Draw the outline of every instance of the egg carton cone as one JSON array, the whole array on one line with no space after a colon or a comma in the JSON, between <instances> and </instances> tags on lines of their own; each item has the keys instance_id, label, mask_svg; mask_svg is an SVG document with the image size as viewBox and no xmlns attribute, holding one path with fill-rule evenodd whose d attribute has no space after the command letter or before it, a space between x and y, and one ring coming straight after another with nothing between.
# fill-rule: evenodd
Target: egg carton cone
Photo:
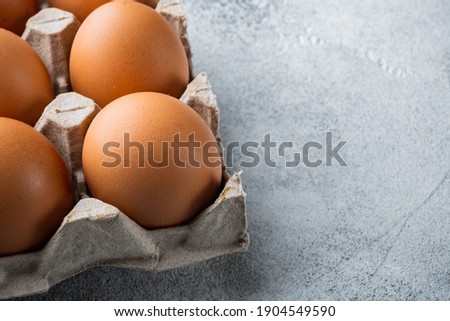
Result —
<instances>
[{"instance_id":1,"label":"egg carton cone","mask_svg":"<svg viewBox=\"0 0 450 321\"><path fill-rule=\"evenodd\" d=\"M207 260L216 257L246 250L249 245L246 211L246 195L243 189L240 173L235 173L230 177L223 165L224 187L217 200L189 223L171 228L147 230L137 224L116 208L90 196L82 171L81 154L85 134L92 120L100 111L99 106L92 100L70 91L68 64L70 48L79 23L72 14L56 9L49 8L42 10L30 20L23 36L35 49L45 62L51 74L54 86L59 94L46 108L35 128L42 133L56 146L71 174L76 205L65 218L60 228L41 251L5 257L0 257L0 300L45 292L52 286L87 269L99 266L111 266L158 271L176 268ZM206 73L200 73L188 86L180 100L195 110L210 127L219 142L219 109ZM162 0L156 9L170 22L177 32L186 49L192 71L191 52L186 32L186 19L177 0Z\"/></svg>"}]
</instances>

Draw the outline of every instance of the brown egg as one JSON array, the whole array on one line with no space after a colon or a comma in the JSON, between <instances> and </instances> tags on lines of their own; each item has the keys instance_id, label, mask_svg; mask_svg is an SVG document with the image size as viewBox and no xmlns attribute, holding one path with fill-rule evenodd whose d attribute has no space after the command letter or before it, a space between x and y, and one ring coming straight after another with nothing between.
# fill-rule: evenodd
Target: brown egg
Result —
<instances>
[{"instance_id":1,"label":"brown egg","mask_svg":"<svg viewBox=\"0 0 450 321\"><path fill-rule=\"evenodd\" d=\"M37 0L0 0L0 27L11 31L17 34L17 35L21 35L25 29L26 23L28 19L37 13L39 9Z\"/></svg>"},{"instance_id":2,"label":"brown egg","mask_svg":"<svg viewBox=\"0 0 450 321\"><path fill-rule=\"evenodd\" d=\"M110 0L49 0L50 6L58 8L62 10L67 11L73 13L77 17L79 21L83 22L91 12L92 12L97 8L106 3L111 2ZM155 8L159 0L133 0L135 1L143 3Z\"/></svg>"},{"instance_id":3,"label":"brown egg","mask_svg":"<svg viewBox=\"0 0 450 321\"><path fill-rule=\"evenodd\" d=\"M0 256L10 255L38 249L44 245L58 229L65 215L69 213L73 205L71 185L69 175L64 163L54 146L41 134L31 127L21 122L12 119L0 117Z\"/></svg>"},{"instance_id":4,"label":"brown egg","mask_svg":"<svg viewBox=\"0 0 450 321\"><path fill-rule=\"evenodd\" d=\"M159 0L133 0L144 4L145 4L155 9L157 5L159 2ZM115 0L117 1L119 0Z\"/></svg>"},{"instance_id":5,"label":"brown egg","mask_svg":"<svg viewBox=\"0 0 450 321\"><path fill-rule=\"evenodd\" d=\"M83 168L89 188L95 197L115 206L132 219L145 228L159 228L181 224L190 220L215 201L220 191L222 176L222 165L219 147L211 130L203 120L193 109L172 97L157 93L136 93L119 98L104 108L93 121L86 135L83 150Z\"/></svg>"},{"instance_id":6,"label":"brown egg","mask_svg":"<svg viewBox=\"0 0 450 321\"><path fill-rule=\"evenodd\" d=\"M76 36L72 47L70 61L70 74L73 87L75 91L94 100L98 104L103 107L115 99L130 93L148 91L164 93L178 98L182 95L188 83L189 77L188 61L182 44L175 32L164 18L151 8L140 3L128 1L108 3L95 10L85 21L81 26Z\"/></svg>"},{"instance_id":7,"label":"brown egg","mask_svg":"<svg viewBox=\"0 0 450 321\"><path fill-rule=\"evenodd\" d=\"M66 11L73 13L79 21L83 22L90 13L100 6L111 1L109 0L49 0L50 6Z\"/></svg>"},{"instance_id":8,"label":"brown egg","mask_svg":"<svg viewBox=\"0 0 450 321\"><path fill-rule=\"evenodd\" d=\"M49 74L44 64L38 55L29 44L18 36L4 29L0 29L0 117L6 117L16 119L27 123L33 126L40 117L44 109L53 99L54 95Z\"/></svg>"}]
</instances>

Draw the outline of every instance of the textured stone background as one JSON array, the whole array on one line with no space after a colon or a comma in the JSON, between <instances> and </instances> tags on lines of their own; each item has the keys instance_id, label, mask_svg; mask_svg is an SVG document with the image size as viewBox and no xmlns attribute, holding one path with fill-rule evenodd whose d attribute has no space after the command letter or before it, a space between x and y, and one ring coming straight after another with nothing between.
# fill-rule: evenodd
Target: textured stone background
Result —
<instances>
[{"instance_id":1,"label":"textured stone background","mask_svg":"<svg viewBox=\"0 0 450 321\"><path fill-rule=\"evenodd\" d=\"M283 168L283 159L279 159L277 169L262 165L243 171L248 200L249 227L252 242L250 252L221 258L193 266L163 273L152 273L111 268L99 268L85 272L56 286L48 294L31 297L35 299L171 300L176 299L268 300L401 299L411 300L434 299L450 300L450 89L450 3L445 0L300 1L296 0L184 0L195 58L196 72L208 71L222 110L222 134L226 143L235 140L261 140L267 132L277 141L293 141L297 149L310 140L324 142L325 132L332 131L335 140L348 140L342 153L349 167ZM239 155L235 154L235 169L239 169Z\"/></svg>"}]
</instances>

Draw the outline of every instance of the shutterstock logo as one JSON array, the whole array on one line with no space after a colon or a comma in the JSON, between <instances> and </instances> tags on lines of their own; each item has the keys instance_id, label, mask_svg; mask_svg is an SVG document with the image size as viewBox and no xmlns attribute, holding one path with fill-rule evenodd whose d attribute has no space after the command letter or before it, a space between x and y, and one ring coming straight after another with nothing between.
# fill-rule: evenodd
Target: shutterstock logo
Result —
<instances>
[{"instance_id":1,"label":"shutterstock logo","mask_svg":"<svg viewBox=\"0 0 450 321\"><path fill-rule=\"evenodd\" d=\"M235 166L239 168L252 168L260 166L265 166L274 168L280 166L280 158L282 167L293 168L301 166L312 168L323 166L329 167L334 166L346 167L348 165L340 153L348 141L333 142L333 132L326 132L323 142L315 141L305 142L300 149L295 150L293 141L276 142L272 140L271 133L267 133L260 141L247 141L243 142L233 141L225 145L220 145L216 142L201 143L193 133L183 139L179 133L175 134L170 140L156 143L152 141L145 142L134 140L129 133L125 133L121 142L108 142L102 146L103 158L102 166L108 168L122 167L127 168L135 167L142 168L148 167L163 168L171 166L182 167L221 167L223 162L228 169Z\"/></svg>"},{"instance_id":2,"label":"shutterstock logo","mask_svg":"<svg viewBox=\"0 0 450 321\"><path fill-rule=\"evenodd\" d=\"M220 146L214 140L203 144L196 139L194 133L189 134L186 139L182 139L179 133L175 134L171 140L157 143L153 141L144 142L136 141L132 141L130 133L124 133L122 142L109 142L103 145L103 155L108 159L103 161L102 166L108 168L122 167L126 168L130 168L135 166L139 168L151 167L158 168L165 168L170 166L183 167L192 167L196 168L203 167L218 167L222 166L222 159L220 153Z\"/></svg>"},{"instance_id":3,"label":"shutterstock logo","mask_svg":"<svg viewBox=\"0 0 450 321\"><path fill-rule=\"evenodd\" d=\"M266 166L276 168L280 163L279 161L280 157L282 166L289 168L297 167L302 165L312 168L323 166L331 167L336 165L346 167L347 164L340 153L342 148L346 145L347 141L340 141L334 145L332 132L326 132L324 142L313 141L307 142L299 149L296 152L293 141L289 141L277 142L272 140L271 133L267 133L264 137L261 142L251 141L246 142L241 145L239 142L232 142L226 146L226 163L227 167L231 167L234 162L233 156L235 148L239 150L239 154L247 159L238 163L238 167L249 168L256 167L262 163ZM293 159L288 159L287 155L290 151Z\"/></svg>"}]
</instances>

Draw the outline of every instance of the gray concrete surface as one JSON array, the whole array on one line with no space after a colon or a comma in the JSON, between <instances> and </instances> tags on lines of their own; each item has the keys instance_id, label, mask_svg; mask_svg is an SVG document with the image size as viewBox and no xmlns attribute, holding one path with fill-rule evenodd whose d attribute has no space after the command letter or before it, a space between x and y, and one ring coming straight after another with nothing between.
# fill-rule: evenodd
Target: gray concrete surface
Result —
<instances>
[{"instance_id":1,"label":"gray concrete surface","mask_svg":"<svg viewBox=\"0 0 450 321\"><path fill-rule=\"evenodd\" d=\"M184 0L195 58L196 72L207 71L219 100L222 113L222 133L225 142L254 140L260 142L269 131L277 142L292 141L298 150L305 143L313 140L324 143L325 133L331 130L335 140L347 140L341 153L349 166L284 168L282 158L278 158L277 169L261 165L243 170L248 200L249 227L252 244L249 252L221 258L186 268L160 273L151 273L110 268L99 268L85 272L56 286L47 294L26 299L125 300L311 300L373 300L450 300L450 294L450 46L450 3L445 0L300 1L292 0ZM239 169L239 156L236 152L235 169Z\"/></svg>"}]
</instances>

